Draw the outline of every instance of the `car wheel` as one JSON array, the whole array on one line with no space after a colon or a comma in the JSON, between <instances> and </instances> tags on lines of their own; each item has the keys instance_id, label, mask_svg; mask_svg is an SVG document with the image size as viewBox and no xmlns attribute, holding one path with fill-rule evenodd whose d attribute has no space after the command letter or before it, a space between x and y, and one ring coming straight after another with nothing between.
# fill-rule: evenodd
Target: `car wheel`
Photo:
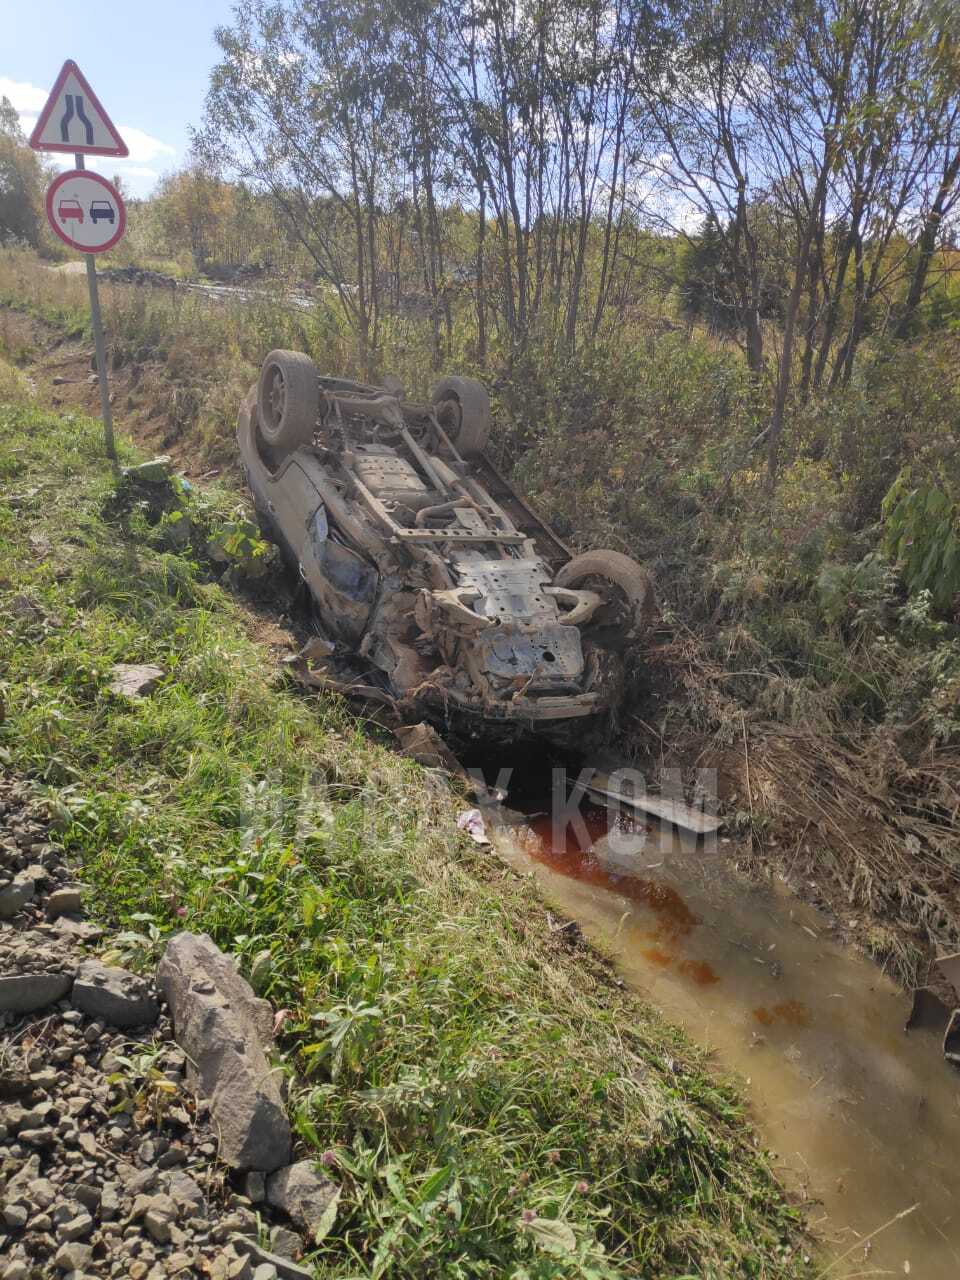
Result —
<instances>
[{"instance_id":1,"label":"car wheel","mask_svg":"<svg viewBox=\"0 0 960 1280\"><path fill-rule=\"evenodd\" d=\"M559 570L556 576L556 586L594 590L603 597L605 602L592 617L586 629L591 638L605 647L619 649L634 643L650 630L655 614L655 600L653 580L649 572L628 556L612 550L594 550L576 556Z\"/></svg>"},{"instance_id":2,"label":"car wheel","mask_svg":"<svg viewBox=\"0 0 960 1280\"><path fill-rule=\"evenodd\" d=\"M275 350L268 355L263 364L258 387L258 431L263 442L276 451L289 452L310 441L316 428L319 408L318 373L313 361L302 353L285 350Z\"/></svg>"},{"instance_id":3,"label":"car wheel","mask_svg":"<svg viewBox=\"0 0 960 1280\"><path fill-rule=\"evenodd\" d=\"M488 442L492 425L492 418L488 393L479 381L467 377L449 376L440 380L431 390L431 402L436 407L438 419L460 455L466 459L474 458L482 454Z\"/></svg>"}]
</instances>

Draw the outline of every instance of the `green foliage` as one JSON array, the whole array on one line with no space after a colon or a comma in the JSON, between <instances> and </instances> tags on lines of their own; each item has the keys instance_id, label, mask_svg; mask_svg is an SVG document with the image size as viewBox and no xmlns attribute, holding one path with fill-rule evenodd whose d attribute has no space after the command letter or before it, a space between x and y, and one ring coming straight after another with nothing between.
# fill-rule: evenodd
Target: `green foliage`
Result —
<instances>
[{"instance_id":1,"label":"green foliage","mask_svg":"<svg viewBox=\"0 0 960 1280\"><path fill-rule=\"evenodd\" d=\"M6 97L0 97L0 244L21 242L37 248L40 239L43 174L38 156L28 147L20 126L17 114Z\"/></svg>"},{"instance_id":2,"label":"green foliage","mask_svg":"<svg viewBox=\"0 0 960 1280\"><path fill-rule=\"evenodd\" d=\"M233 519L224 524L207 544L207 550L213 559L225 562L237 569L244 575L253 578L263 577L275 562L273 547L263 539L256 525L245 519Z\"/></svg>"},{"instance_id":3,"label":"green foliage","mask_svg":"<svg viewBox=\"0 0 960 1280\"><path fill-rule=\"evenodd\" d=\"M856 564L829 562L823 565L816 582L820 606L824 618L831 624L841 623L861 631L878 631L890 623L893 605L898 591L898 576L895 569L884 556L876 552L871 552Z\"/></svg>"},{"instance_id":4,"label":"green foliage","mask_svg":"<svg viewBox=\"0 0 960 1280\"><path fill-rule=\"evenodd\" d=\"M942 472L934 478L917 479L910 467L903 470L887 494L883 504L885 546L889 554L900 562L905 579L911 592L927 591L940 611L955 611L960 590L960 508Z\"/></svg>"}]
</instances>

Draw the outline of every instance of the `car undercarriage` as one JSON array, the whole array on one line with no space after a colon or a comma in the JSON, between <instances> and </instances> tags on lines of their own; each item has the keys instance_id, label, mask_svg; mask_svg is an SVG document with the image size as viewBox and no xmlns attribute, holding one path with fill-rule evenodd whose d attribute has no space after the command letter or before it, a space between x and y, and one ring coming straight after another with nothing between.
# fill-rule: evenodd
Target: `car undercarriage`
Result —
<instances>
[{"instance_id":1,"label":"car undercarriage","mask_svg":"<svg viewBox=\"0 0 960 1280\"><path fill-rule=\"evenodd\" d=\"M237 435L245 473L263 529L281 547L307 587L331 652L342 651L364 667L364 686L405 714L466 722L475 731L581 733L585 720L598 725L616 712L624 685L625 665L653 618L653 591L648 573L620 552L594 551L575 557L501 476L485 453L492 422L485 388L470 378L446 377L434 387L429 403L411 402L387 389L320 375L312 361L298 352L274 351L264 361L260 382L242 402Z\"/></svg>"}]
</instances>

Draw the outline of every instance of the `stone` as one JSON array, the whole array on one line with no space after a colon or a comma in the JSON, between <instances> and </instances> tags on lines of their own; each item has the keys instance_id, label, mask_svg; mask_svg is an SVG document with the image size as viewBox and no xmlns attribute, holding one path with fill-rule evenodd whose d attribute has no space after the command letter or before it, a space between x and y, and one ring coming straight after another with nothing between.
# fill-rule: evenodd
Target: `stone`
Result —
<instances>
[{"instance_id":1,"label":"stone","mask_svg":"<svg viewBox=\"0 0 960 1280\"><path fill-rule=\"evenodd\" d=\"M335 1213L340 1190L337 1185L317 1171L313 1160L304 1160L270 1174L266 1182L266 1197L269 1204L284 1211L294 1222L313 1236L330 1209Z\"/></svg>"},{"instance_id":2,"label":"stone","mask_svg":"<svg viewBox=\"0 0 960 1280\"><path fill-rule=\"evenodd\" d=\"M239 1252L231 1246L218 1255L214 1260L209 1272L210 1280L251 1280L252 1270L250 1259L246 1254Z\"/></svg>"},{"instance_id":3,"label":"stone","mask_svg":"<svg viewBox=\"0 0 960 1280\"><path fill-rule=\"evenodd\" d=\"M65 997L71 990L73 979L69 973L27 973L0 977L0 1012L25 1013L37 1011Z\"/></svg>"},{"instance_id":4,"label":"stone","mask_svg":"<svg viewBox=\"0 0 960 1280\"><path fill-rule=\"evenodd\" d=\"M142 1217L153 1205L153 1198L146 1194L137 1194L134 1198L129 1215L129 1220L132 1222Z\"/></svg>"},{"instance_id":5,"label":"stone","mask_svg":"<svg viewBox=\"0 0 960 1280\"><path fill-rule=\"evenodd\" d=\"M101 1196L100 1209L101 1221L109 1221L117 1216L120 1206L120 1200L114 1184L108 1184L104 1186Z\"/></svg>"},{"instance_id":6,"label":"stone","mask_svg":"<svg viewBox=\"0 0 960 1280\"><path fill-rule=\"evenodd\" d=\"M187 1151L181 1146L174 1144L157 1159L157 1167L162 1170L170 1169L177 1165L185 1163L187 1159Z\"/></svg>"},{"instance_id":7,"label":"stone","mask_svg":"<svg viewBox=\"0 0 960 1280\"><path fill-rule=\"evenodd\" d=\"M56 1266L66 1272L76 1271L82 1273L92 1257L92 1247L78 1242L70 1242L62 1245L57 1251L54 1260Z\"/></svg>"},{"instance_id":8,"label":"stone","mask_svg":"<svg viewBox=\"0 0 960 1280\"><path fill-rule=\"evenodd\" d=\"M220 1134L220 1158L232 1168L271 1171L289 1163L292 1134L277 1080L266 1057L265 1048L271 1041L272 1013L269 1003L258 999L232 963L207 936L183 932L169 941L158 970L158 983L173 1014L175 1037L197 1069L201 1092L209 1100L212 1118Z\"/></svg>"},{"instance_id":9,"label":"stone","mask_svg":"<svg viewBox=\"0 0 960 1280\"><path fill-rule=\"evenodd\" d=\"M268 1251L258 1244L256 1240L243 1236L235 1236L232 1241L234 1248L245 1253L255 1265L272 1264L280 1280L313 1280L314 1272L293 1262L289 1259Z\"/></svg>"},{"instance_id":10,"label":"stone","mask_svg":"<svg viewBox=\"0 0 960 1280\"><path fill-rule=\"evenodd\" d=\"M31 1146L42 1148L53 1146L56 1140L56 1134L53 1128L48 1126L44 1126L36 1129L22 1129L19 1134L19 1140Z\"/></svg>"},{"instance_id":11,"label":"stone","mask_svg":"<svg viewBox=\"0 0 960 1280\"><path fill-rule=\"evenodd\" d=\"M203 1193L200 1187L192 1177L178 1170L170 1176L168 1187L169 1196L178 1211L184 1215L202 1215L205 1211L205 1202Z\"/></svg>"},{"instance_id":12,"label":"stone","mask_svg":"<svg viewBox=\"0 0 960 1280\"><path fill-rule=\"evenodd\" d=\"M167 455L161 455L143 463L123 468L123 475L133 481L140 481L152 484L165 484L171 477L171 457Z\"/></svg>"},{"instance_id":13,"label":"stone","mask_svg":"<svg viewBox=\"0 0 960 1280\"><path fill-rule=\"evenodd\" d=\"M61 916L52 924L58 934L84 942L92 943L103 937L105 932L103 928L88 921L78 920L71 916Z\"/></svg>"},{"instance_id":14,"label":"stone","mask_svg":"<svg viewBox=\"0 0 960 1280\"><path fill-rule=\"evenodd\" d=\"M46 904L47 916L52 920L64 914L78 914L82 909L82 894L78 888L59 888L49 894Z\"/></svg>"},{"instance_id":15,"label":"stone","mask_svg":"<svg viewBox=\"0 0 960 1280\"><path fill-rule=\"evenodd\" d=\"M97 1213L101 1207L102 1192L96 1185L80 1183L73 1188L73 1192L78 1202L91 1213Z\"/></svg>"},{"instance_id":16,"label":"stone","mask_svg":"<svg viewBox=\"0 0 960 1280\"><path fill-rule=\"evenodd\" d=\"M171 1238L171 1223L169 1218L156 1210L150 1209L145 1214L143 1219L145 1228L154 1240L158 1243L164 1244L169 1242Z\"/></svg>"},{"instance_id":17,"label":"stone","mask_svg":"<svg viewBox=\"0 0 960 1280\"><path fill-rule=\"evenodd\" d=\"M82 1132L78 1134L77 1143L83 1153L91 1158L96 1158L98 1154L98 1148L96 1140L92 1134L87 1132Z\"/></svg>"},{"instance_id":18,"label":"stone","mask_svg":"<svg viewBox=\"0 0 960 1280\"><path fill-rule=\"evenodd\" d=\"M3 1210L2 1215L4 1221L7 1227L13 1229L22 1229L26 1224L29 1215L27 1207L22 1204L12 1204L8 1203Z\"/></svg>"},{"instance_id":19,"label":"stone","mask_svg":"<svg viewBox=\"0 0 960 1280\"><path fill-rule=\"evenodd\" d=\"M277 1280L277 1271L275 1266L270 1263L262 1263L255 1268L253 1275L253 1280Z\"/></svg>"},{"instance_id":20,"label":"stone","mask_svg":"<svg viewBox=\"0 0 960 1280\"><path fill-rule=\"evenodd\" d=\"M274 1226L270 1232L270 1241L272 1250L278 1255L284 1258L291 1258L303 1252L303 1242L298 1234L282 1226Z\"/></svg>"},{"instance_id":21,"label":"stone","mask_svg":"<svg viewBox=\"0 0 960 1280\"><path fill-rule=\"evenodd\" d=\"M30 1271L29 1265L24 1261L18 1259L11 1262L3 1272L3 1280L28 1280Z\"/></svg>"},{"instance_id":22,"label":"stone","mask_svg":"<svg viewBox=\"0 0 960 1280\"><path fill-rule=\"evenodd\" d=\"M9 919L15 916L34 897L35 885L33 878L21 873L7 884L0 888L0 919Z\"/></svg>"},{"instance_id":23,"label":"stone","mask_svg":"<svg viewBox=\"0 0 960 1280\"><path fill-rule=\"evenodd\" d=\"M157 1171L152 1168L137 1170L129 1165L124 1165L119 1173L129 1195L137 1197L148 1191L156 1184L158 1177Z\"/></svg>"},{"instance_id":24,"label":"stone","mask_svg":"<svg viewBox=\"0 0 960 1280\"><path fill-rule=\"evenodd\" d=\"M112 680L109 686L110 691L118 696L130 698L139 698L151 693L166 673L162 668L148 664L115 664L111 669Z\"/></svg>"},{"instance_id":25,"label":"stone","mask_svg":"<svg viewBox=\"0 0 960 1280\"><path fill-rule=\"evenodd\" d=\"M57 1201L59 1193L53 1182L46 1178L37 1177L28 1183L27 1190L28 1197L35 1206L42 1210L47 1209Z\"/></svg>"},{"instance_id":26,"label":"stone","mask_svg":"<svg viewBox=\"0 0 960 1280\"><path fill-rule=\"evenodd\" d=\"M105 965L96 960L85 960L80 964L73 987L72 1003L83 1012L118 1027L130 1027L154 1022L159 1015L159 1007L146 982L141 978L126 970Z\"/></svg>"},{"instance_id":27,"label":"stone","mask_svg":"<svg viewBox=\"0 0 960 1280\"><path fill-rule=\"evenodd\" d=\"M265 1199L266 1191L264 1174L260 1171L253 1171L246 1175L244 1183L244 1193L253 1204L259 1204Z\"/></svg>"},{"instance_id":28,"label":"stone","mask_svg":"<svg viewBox=\"0 0 960 1280\"><path fill-rule=\"evenodd\" d=\"M61 1225L59 1229L59 1238L67 1242L84 1239L91 1234L94 1224L92 1217L86 1213L81 1213Z\"/></svg>"}]
</instances>

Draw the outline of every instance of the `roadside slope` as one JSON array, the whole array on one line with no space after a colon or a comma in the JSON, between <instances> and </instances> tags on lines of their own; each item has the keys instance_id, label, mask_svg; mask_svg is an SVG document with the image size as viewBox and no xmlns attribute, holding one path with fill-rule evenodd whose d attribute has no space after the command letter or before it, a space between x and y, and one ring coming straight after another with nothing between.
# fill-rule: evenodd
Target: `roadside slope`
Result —
<instances>
[{"instance_id":1,"label":"roadside slope","mask_svg":"<svg viewBox=\"0 0 960 1280\"><path fill-rule=\"evenodd\" d=\"M321 1152L344 1188L343 1212L316 1255L321 1275L797 1276L796 1213L784 1204L732 1090L588 951L559 942L529 886L465 843L455 830L456 799L416 766L371 743L339 705L281 687L263 651L246 637L242 609L176 541L169 524L134 501L120 511L99 452L99 425L78 415L54 416L26 406L0 408L0 665L5 715L0 731L2 766L37 780L58 816L63 845L98 892L102 918L123 927L130 955L148 957L174 927L209 932L249 973L256 961L260 989L287 1012L281 1039L295 1125L305 1151ZM113 662L156 662L168 675L150 698L128 703L107 690Z\"/></svg>"}]
</instances>

